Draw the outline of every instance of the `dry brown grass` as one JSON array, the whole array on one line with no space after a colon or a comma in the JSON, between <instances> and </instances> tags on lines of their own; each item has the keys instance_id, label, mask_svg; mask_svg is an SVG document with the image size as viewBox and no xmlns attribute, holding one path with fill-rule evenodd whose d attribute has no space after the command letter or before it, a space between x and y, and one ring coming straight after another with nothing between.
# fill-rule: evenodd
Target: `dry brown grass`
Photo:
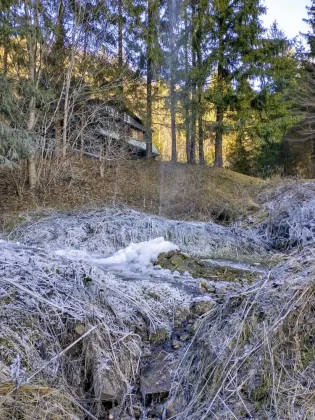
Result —
<instances>
[{"instance_id":1,"label":"dry brown grass","mask_svg":"<svg viewBox=\"0 0 315 420\"><path fill-rule=\"evenodd\" d=\"M67 170L62 170L59 177L51 182L47 182L34 193L24 190L22 199L18 198L13 189L4 180L4 176L0 182L0 214L4 216L13 212L36 210L43 208L49 208L65 210L87 206L91 207L102 205L123 203L131 207L174 219L195 220L212 220L222 223L228 223L256 211L258 207L256 200L259 192L264 185L264 181L223 169L162 162L133 161L113 162L107 165L104 178L99 177L98 162L88 159L79 160L73 157L67 160Z\"/></svg>"}]
</instances>

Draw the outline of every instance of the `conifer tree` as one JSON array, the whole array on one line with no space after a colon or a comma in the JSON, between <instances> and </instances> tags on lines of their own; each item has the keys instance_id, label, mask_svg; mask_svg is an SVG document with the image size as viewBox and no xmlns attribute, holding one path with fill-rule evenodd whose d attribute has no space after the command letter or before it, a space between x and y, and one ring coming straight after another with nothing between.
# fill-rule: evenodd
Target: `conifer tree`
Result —
<instances>
[{"instance_id":1,"label":"conifer tree","mask_svg":"<svg viewBox=\"0 0 315 420\"><path fill-rule=\"evenodd\" d=\"M309 25L310 29L307 34L304 34L305 37L307 41L309 47L309 51L308 55L311 59L315 57L315 0L311 0L311 5L306 7L308 15L308 19L304 19L304 23L305 22Z\"/></svg>"},{"instance_id":2,"label":"conifer tree","mask_svg":"<svg viewBox=\"0 0 315 420\"><path fill-rule=\"evenodd\" d=\"M153 82L158 77L163 55L160 40L160 14L161 0L127 0L127 4L128 10L133 21L133 26L134 44L132 48L135 53L138 60L137 65L140 72L145 75L146 79L146 155L148 159L152 158L152 126Z\"/></svg>"},{"instance_id":3,"label":"conifer tree","mask_svg":"<svg viewBox=\"0 0 315 420\"><path fill-rule=\"evenodd\" d=\"M212 69L213 79L212 87L208 92L208 99L213 103L216 115L215 132L215 166L222 167L223 163L222 149L223 139L223 135L226 129L224 120L225 114L235 99L235 97L232 86L241 86L243 78L248 79L255 76L257 71L256 58L256 53L260 46L261 38L264 31L260 21L261 16L265 13L265 9L262 5L260 0L236 0L232 2L225 0L214 0L210 6L209 14L212 25L210 29L210 35L211 49L208 59Z\"/></svg>"},{"instance_id":4,"label":"conifer tree","mask_svg":"<svg viewBox=\"0 0 315 420\"><path fill-rule=\"evenodd\" d=\"M178 33L179 29L179 23L178 15L179 17L180 4L179 0L167 0L165 6L165 12L161 24L162 29L161 33L162 37L162 42L164 49L164 72L165 78L169 87L170 104L171 124L171 138L172 148L171 159L173 162L177 162L176 125L176 114L177 102L176 83L178 83L179 77L178 69L179 63L178 51L179 45L178 41L179 41Z\"/></svg>"}]
</instances>

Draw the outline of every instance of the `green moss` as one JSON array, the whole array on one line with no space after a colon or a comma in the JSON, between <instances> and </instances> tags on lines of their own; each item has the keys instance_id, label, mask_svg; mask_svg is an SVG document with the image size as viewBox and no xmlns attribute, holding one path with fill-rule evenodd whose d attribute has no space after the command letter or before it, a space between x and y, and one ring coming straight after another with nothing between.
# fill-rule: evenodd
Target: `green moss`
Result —
<instances>
[{"instance_id":1,"label":"green moss","mask_svg":"<svg viewBox=\"0 0 315 420\"><path fill-rule=\"evenodd\" d=\"M268 377L263 377L259 385L253 390L252 394L254 401L255 399L255 404L259 404L260 408L262 406L264 402L268 401L270 397L270 395L272 387L272 382L270 378Z\"/></svg>"},{"instance_id":2,"label":"green moss","mask_svg":"<svg viewBox=\"0 0 315 420\"><path fill-rule=\"evenodd\" d=\"M166 329L162 328L158 328L152 335L151 333L150 342L153 344L160 344L164 342L168 339L169 335Z\"/></svg>"},{"instance_id":3,"label":"green moss","mask_svg":"<svg viewBox=\"0 0 315 420\"><path fill-rule=\"evenodd\" d=\"M315 361L315 347L311 347L302 353L301 361L304 369L308 367L309 365Z\"/></svg>"},{"instance_id":4,"label":"green moss","mask_svg":"<svg viewBox=\"0 0 315 420\"><path fill-rule=\"evenodd\" d=\"M237 282L242 283L245 281L250 284L254 282L258 277L258 273L245 270L234 269L227 267L220 267L216 265L203 262L195 258L186 255L180 252L172 251L168 253L163 253L159 255L158 259L153 265L158 265L165 269L168 269L173 272L177 271L182 274L187 271L192 277L198 278L202 278L216 281Z\"/></svg>"},{"instance_id":5,"label":"green moss","mask_svg":"<svg viewBox=\"0 0 315 420\"><path fill-rule=\"evenodd\" d=\"M10 218L5 225L5 230L11 232L19 225L27 221L27 219L25 216L17 215L15 216L11 216Z\"/></svg>"},{"instance_id":6,"label":"green moss","mask_svg":"<svg viewBox=\"0 0 315 420\"><path fill-rule=\"evenodd\" d=\"M147 293L148 296L153 299L157 301L161 301L161 298L159 294L151 290L150 289Z\"/></svg>"}]
</instances>

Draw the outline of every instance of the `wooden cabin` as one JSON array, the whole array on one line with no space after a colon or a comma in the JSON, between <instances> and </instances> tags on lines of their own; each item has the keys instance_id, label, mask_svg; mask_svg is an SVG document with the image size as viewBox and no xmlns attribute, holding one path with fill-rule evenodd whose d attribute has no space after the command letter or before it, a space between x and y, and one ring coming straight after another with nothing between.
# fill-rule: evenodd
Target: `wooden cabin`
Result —
<instances>
[{"instance_id":1,"label":"wooden cabin","mask_svg":"<svg viewBox=\"0 0 315 420\"><path fill-rule=\"evenodd\" d=\"M123 153L131 158L135 159L144 158L146 155L146 129L141 119L122 105L116 104L109 102L105 104L101 102L92 101L86 104L82 110L76 114L76 119L73 125L73 133L78 132L75 143L75 149L88 156L96 158L105 158L111 159ZM153 144L152 149L152 154L154 158L161 156L158 150Z\"/></svg>"}]
</instances>

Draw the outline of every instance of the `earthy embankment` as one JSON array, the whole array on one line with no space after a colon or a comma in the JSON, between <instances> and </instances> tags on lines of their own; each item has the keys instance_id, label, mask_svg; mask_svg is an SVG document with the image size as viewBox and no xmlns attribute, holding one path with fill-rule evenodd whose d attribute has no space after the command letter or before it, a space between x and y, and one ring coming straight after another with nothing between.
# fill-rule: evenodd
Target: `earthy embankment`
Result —
<instances>
[{"instance_id":1,"label":"earthy embankment","mask_svg":"<svg viewBox=\"0 0 315 420\"><path fill-rule=\"evenodd\" d=\"M105 169L104 178L100 177L98 162L88 159L69 158L66 162L54 162L51 167L42 169L41 185L30 194L25 185L26 174L22 171L1 171L0 176L0 215L16 213L20 211L32 211L47 208L59 210L73 210L88 206L92 207L117 204L124 204L135 209L177 220L212 220L221 223L227 223L232 222L242 216L250 214L257 210L257 196L266 183L261 180L239 174L228 170L184 164L175 164L160 162L133 161L111 162ZM16 184L20 189L20 199L16 193Z\"/></svg>"}]
</instances>

